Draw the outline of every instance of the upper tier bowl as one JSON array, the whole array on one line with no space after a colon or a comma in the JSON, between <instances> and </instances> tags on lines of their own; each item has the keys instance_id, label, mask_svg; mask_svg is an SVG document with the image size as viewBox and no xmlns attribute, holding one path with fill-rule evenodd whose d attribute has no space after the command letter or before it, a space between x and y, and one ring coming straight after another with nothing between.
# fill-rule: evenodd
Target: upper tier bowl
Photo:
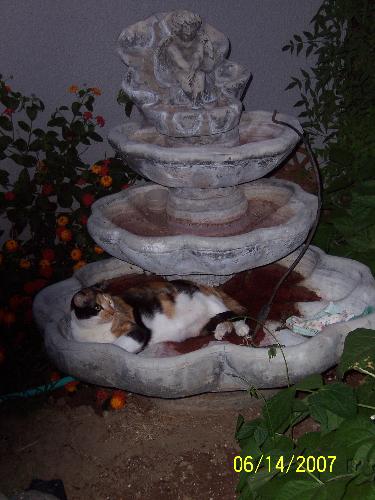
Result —
<instances>
[{"instance_id":1,"label":"upper tier bowl","mask_svg":"<svg viewBox=\"0 0 375 500\"><path fill-rule=\"evenodd\" d=\"M272 120L272 113L263 111L243 112L239 127L239 145L229 147L224 144L206 145L198 144L171 147L167 145L167 137L158 133L154 127L141 125L135 121L130 121L111 130L108 139L112 146L118 151L133 170L156 183L169 187L189 187L206 188L229 187L261 178L274 169L292 151L299 140L298 134L286 126L276 124ZM299 122L290 116L279 114L278 119L287 122L302 132Z\"/></svg>"}]
</instances>

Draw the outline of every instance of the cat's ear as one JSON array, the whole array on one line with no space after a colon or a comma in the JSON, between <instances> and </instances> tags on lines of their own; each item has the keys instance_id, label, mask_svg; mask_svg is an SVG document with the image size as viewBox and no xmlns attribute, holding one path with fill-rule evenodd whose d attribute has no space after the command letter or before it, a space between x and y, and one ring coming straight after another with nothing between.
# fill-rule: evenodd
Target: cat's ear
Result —
<instances>
[{"instance_id":1,"label":"cat's ear","mask_svg":"<svg viewBox=\"0 0 375 500\"><path fill-rule=\"evenodd\" d=\"M91 288L97 292L104 292L106 289L106 285L104 281L102 281L94 284Z\"/></svg>"}]
</instances>

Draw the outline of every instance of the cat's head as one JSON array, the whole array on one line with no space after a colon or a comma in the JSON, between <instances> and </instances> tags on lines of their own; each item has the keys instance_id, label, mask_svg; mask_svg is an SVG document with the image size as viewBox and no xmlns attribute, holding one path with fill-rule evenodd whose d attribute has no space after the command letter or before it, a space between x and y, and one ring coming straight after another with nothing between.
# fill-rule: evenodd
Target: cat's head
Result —
<instances>
[{"instance_id":1,"label":"cat's head","mask_svg":"<svg viewBox=\"0 0 375 500\"><path fill-rule=\"evenodd\" d=\"M71 302L72 324L73 335L78 339L82 341L103 342L114 342L130 352L139 352L148 343L150 336L150 332L141 324L136 323L133 307L120 298L104 292L96 286L82 289L73 296Z\"/></svg>"},{"instance_id":2,"label":"cat's head","mask_svg":"<svg viewBox=\"0 0 375 500\"><path fill-rule=\"evenodd\" d=\"M108 294L102 292L100 288L94 287L85 288L76 293L72 298L71 303L71 310L74 311L75 315L78 320L83 320L95 317L101 322L112 322L116 309L113 298Z\"/></svg>"}]
</instances>

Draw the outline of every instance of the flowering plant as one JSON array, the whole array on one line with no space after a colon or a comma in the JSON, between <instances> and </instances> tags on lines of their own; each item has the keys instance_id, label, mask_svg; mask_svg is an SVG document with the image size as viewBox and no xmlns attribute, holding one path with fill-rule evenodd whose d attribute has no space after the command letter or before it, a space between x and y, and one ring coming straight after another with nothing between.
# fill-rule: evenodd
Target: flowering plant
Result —
<instances>
[{"instance_id":1,"label":"flowering plant","mask_svg":"<svg viewBox=\"0 0 375 500\"><path fill-rule=\"evenodd\" d=\"M73 99L70 106L62 105L55 110L44 128L40 127L44 103L35 96L27 97L9 87L0 74L0 214L4 228L0 232L3 242L0 254L0 277L2 285L0 293L0 321L5 327L5 336L10 335L14 341L14 335L8 332L25 330L26 324L31 321L31 304L33 295L47 284L67 277L75 270L89 262L103 258L106 254L89 236L86 227L91 205L96 199L116 192L129 186L136 177L118 157L102 158L91 165L84 161L83 154L92 144L103 140L98 130L105 125L105 118L94 113L95 98L102 93L97 87L86 87L70 86L68 90ZM0 347L5 345L0 338Z\"/></svg>"}]
</instances>

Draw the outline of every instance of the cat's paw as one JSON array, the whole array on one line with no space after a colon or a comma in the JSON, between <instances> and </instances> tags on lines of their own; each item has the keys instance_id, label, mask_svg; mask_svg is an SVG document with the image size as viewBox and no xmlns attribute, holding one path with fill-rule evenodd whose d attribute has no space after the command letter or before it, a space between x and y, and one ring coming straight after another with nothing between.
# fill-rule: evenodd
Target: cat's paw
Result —
<instances>
[{"instance_id":1,"label":"cat's paw","mask_svg":"<svg viewBox=\"0 0 375 500\"><path fill-rule=\"evenodd\" d=\"M233 323L235 330L236 334L241 337L245 337L249 335L250 329L249 327L244 320L240 320Z\"/></svg>"},{"instance_id":2,"label":"cat's paw","mask_svg":"<svg viewBox=\"0 0 375 500\"><path fill-rule=\"evenodd\" d=\"M222 340L226 334L231 332L232 330L232 324L229 322L222 322L217 325L214 332L214 336L216 340Z\"/></svg>"}]
</instances>

